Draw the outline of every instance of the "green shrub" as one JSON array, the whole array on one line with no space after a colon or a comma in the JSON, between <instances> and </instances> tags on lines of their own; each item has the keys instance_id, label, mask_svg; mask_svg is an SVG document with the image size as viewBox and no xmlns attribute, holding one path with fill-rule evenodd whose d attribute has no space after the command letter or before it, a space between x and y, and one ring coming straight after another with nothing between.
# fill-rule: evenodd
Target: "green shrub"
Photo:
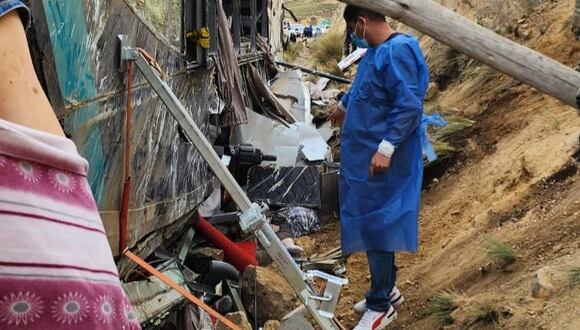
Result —
<instances>
[{"instance_id":1,"label":"green shrub","mask_svg":"<svg viewBox=\"0 0 580 330\"><path fill-rule=\"evenodd\" d=\"M440 291L436 296L431 299L429 306L429 310L432 316L436 318L440 324L447 325L452 324L453 320L451 314L457 307L457 294L449 291Z\"/></svg>"},{"instance_id":2,"label":"green shrub","mask_svg":"<svg viewBox=\"0 0 580 330\"><path fill-rule=\"evenodd\" d=\"M575 286L580 285L580 267L573 267L568 270L568 278L570 285Z\"/></svg>"},{"instance_id":3,"label":"green shrub","mask_svg":"<svg viewBox=\"0 0 580 330\"><path fill-rule=\"evenodd\" d=\"M518 258L517 252L511 247L505 243L496 239L490 238L485 241L484 246L487 252L488 257L494 260L499 262L503 265L508 265L514 263Z\"/></svg>"}]
</instances>

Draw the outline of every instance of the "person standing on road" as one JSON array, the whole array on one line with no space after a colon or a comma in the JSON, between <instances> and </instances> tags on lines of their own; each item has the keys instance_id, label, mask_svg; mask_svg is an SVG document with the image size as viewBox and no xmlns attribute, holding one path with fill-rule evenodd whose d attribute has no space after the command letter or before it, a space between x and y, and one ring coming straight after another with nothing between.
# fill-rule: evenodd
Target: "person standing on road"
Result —
<instances>
[{"instance_id":1,"label":"person standing on road","mask_svg":"<svg viewBox=\"0 0 580 330\"><path fill-rule=\"evenodd\" d=\"M344 16L348 29L352 31L351 39L355 46L369 49L360 64L356 78L349 92L345 94L331 118L334 126L342 125L340 191L341 242L343 253L348 254L366 250L371 277L371 287L363 300L355 305L355 310L364 315L355 330L371 329L378 330L383 329L397 317L394 307L402 304L403 298L395 286L397 268L395 262L395 251L417 252L418 248L418 219L423 168L423 161L420 128L424 100L429 81L428 69L418 42L414 37L395 32L381 14L349 4L345 9Z\"/></svg>"}]
</instances>

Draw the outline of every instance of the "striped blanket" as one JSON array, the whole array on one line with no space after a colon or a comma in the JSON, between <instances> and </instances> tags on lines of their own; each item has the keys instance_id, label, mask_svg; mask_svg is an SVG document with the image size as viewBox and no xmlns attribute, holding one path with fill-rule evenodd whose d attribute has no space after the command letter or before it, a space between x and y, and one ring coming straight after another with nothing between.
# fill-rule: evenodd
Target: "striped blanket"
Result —
<instances>
[{"instance_id":1,"label":"striped blanket","mask_svg":"<svg viewBox=\"0 0 580 330\"><path fill-rule=\"evenodd\" d=\"M0 329L140 329L132 308L121 288L117 271L102 223L86 177L88 164L78 153L72 141L0 120Z\"/></svg>"}]
</instances>

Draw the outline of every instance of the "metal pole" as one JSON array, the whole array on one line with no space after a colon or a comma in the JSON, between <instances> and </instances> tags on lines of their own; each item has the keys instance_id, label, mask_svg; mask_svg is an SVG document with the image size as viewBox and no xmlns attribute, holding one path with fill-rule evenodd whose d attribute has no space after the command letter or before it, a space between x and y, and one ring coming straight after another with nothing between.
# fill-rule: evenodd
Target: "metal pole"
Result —
<instances>
[{"instance_id":1,"label":"metal pole","mask_svg":"<svg viewBox=\"0 0 580 330\"><path fill-rule=\"evenodd\" d=\"M330 79L341 83L350 84L353 82L345 78L326 73L295 65L280 61L276 61L276 64L289 68L294 69L298 69L307 73L318 76Z\"/></svg>"}]
</instances>

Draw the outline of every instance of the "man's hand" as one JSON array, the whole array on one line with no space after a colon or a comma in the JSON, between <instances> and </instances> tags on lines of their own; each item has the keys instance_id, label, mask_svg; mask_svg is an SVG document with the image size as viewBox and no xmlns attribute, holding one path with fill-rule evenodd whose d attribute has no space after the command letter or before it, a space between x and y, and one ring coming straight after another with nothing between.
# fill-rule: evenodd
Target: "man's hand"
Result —
<instances>
[{"instance_id":1,"label":"man's hand","mask_svg":"<svg viewBox=\"0 0 580 330\"><path fill-rule=\"evenodd\" d=\"M376 152L371 161L371 163L369 167L369 176L372 177L376 174L387 171L389 169L391 161L391 158L386 156L379 152Z\"/></svg>"},{"instance_id":2,"label":"man's hand","mask_svg":"<svg viewBox=\"0 0 580 330\"><path fill-rule=\"evenodd\" d=\"M345 112L340 109L337 106L330 117L331 121L332 127L341 127L344 121L345 117Z\"/></svg>"}]
</instances>

